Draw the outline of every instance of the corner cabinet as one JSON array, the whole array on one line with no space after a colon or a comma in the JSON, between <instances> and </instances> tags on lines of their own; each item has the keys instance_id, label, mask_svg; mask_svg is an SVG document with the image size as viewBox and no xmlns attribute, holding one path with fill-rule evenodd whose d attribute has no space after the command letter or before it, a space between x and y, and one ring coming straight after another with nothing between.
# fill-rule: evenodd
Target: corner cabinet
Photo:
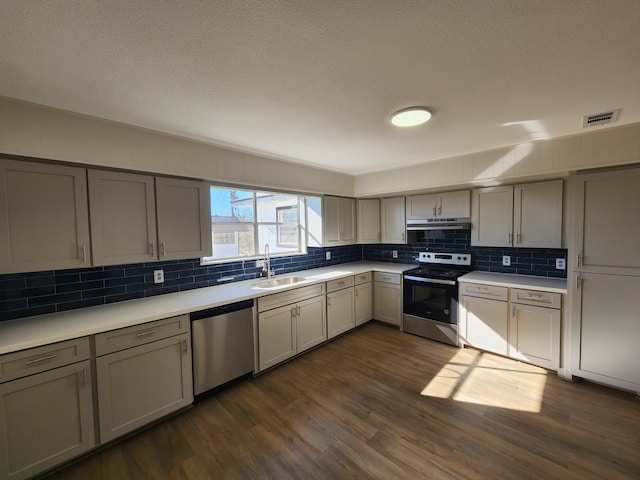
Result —
<instances>
[{"instance_id":1,"label":"corner cabinet","mask_svg":"<svg viewBox=\"0 0 640 480\"><path fill-rule=\"evenodd\" d=\"M156 220L154 181L153 176L98 170L89 170L88 174L92 245L94 265L110 265L153 261L157 259Z\"/></svg>"},{"instance_id":2,"label":"corner cabinet","mask_svg":"<svg viewBox=\"0 0 640 480\"><path fill-rule=\"evenodd\" d=\"M97 392L101 444L107 442L191 404L193 400L191 345L189 316L188 314L95 335Z\"/></svg>"},{"instance_id":3,"label":"corner cabinet","mask_svg":"<svg viewBox=\"0 0 640 480\"><path fill-rule=\"evenodd\" d=\"M89 338L77 339L0 356L0 479L22 479L29 478L91 449L95 446Z\"/></svg>"},{"instance_id":4,"label":"corner cabinet","mask_svg":"<svg viewBox=\"0 0 640 480\"><path fill-rule=\"evenodd\" d=\"M562 248L563 180L556 180L545 182L474 189L472 197L472 213L471 246L483 246L541 248Z\"/></svg>"},{"instance_id":5,"label":"corner cabinet","mask_svg":"<svg viewBox=\"0 0 640 480\"><path fill-rule=\"evenodd\" d=\"M212 245L209 185L204 182L161 177L155 177L159 259L164 260L195 258L211 256L212 252Z\"/></svg>"},{"instance_id":6,"label":"corner cabinet","mask_svg":"<svg viewBox=\"0 0 640 480\"><path fill-rule=\"evenodd\" d=\"M323 242L324 246L336 246L356 244L356 200L353 198L330 196L323 196L322 218L323 230Z\"/></svg>"},{"instance_id":7,"label":"corner cabinet","mask_svg":"<svg viewBox=\"0 0 640 480\"><path fill-rule=\"evenodd\" d=\"M375 244L380 243L381 236L380 219L380 199L357 199L357 244Z\"/></svg>"},{"instance_id":8,"label":"corner cabinet","mask_svg":"<svg viewBox=\"0 0 640 480\"><path fill-rule=\"evenodd\" d=\"M406 229L405 206L405 197L394 197L392 198L385 198L381 199L380 208L381 238L381 243L396 244L406 244Z\"/></svg>"},{"instance_id":9,"label":"corner cabinet","mask_svg":"<svg viewBox=\"0 0 640 480\"><path fill-rule=\"evenodd\" d=\"M86 267L90 265L90 250L89 219L87 201L86 170L81 168L43 164L21 161L0 159L0 272L11 273Z\"/></svg>"}]
</instances>

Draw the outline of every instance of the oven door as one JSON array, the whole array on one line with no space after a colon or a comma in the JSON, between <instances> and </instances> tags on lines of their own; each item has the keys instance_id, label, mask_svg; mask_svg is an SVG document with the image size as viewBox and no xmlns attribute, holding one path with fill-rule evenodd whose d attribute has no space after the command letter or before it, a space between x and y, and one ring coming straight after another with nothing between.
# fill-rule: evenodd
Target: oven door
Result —
<instances>
[{"instance_id":1,"label":"oven door","mask_svg":"<svg viewBox=\"0 0 640 480\"><path fill-rule=\"evenodd\" d=\"M403 281L403 313L446 323L453 324L457 324L457 283L452 281L453 285L441 283L436 283L432 282L427 279L410 279L405 277Z\"/></svg>"}]
</instances>

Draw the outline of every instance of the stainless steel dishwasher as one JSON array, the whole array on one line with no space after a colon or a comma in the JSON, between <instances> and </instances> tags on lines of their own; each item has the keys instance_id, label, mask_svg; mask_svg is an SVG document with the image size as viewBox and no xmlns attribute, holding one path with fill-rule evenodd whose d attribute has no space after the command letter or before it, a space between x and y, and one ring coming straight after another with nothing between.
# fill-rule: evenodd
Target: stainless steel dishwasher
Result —
<instances>
[{"instance_id":1,"label":"stainless steel dishwasher","mask_svg":"<svg viewBox=\"0 0 640 480\"><path fill-rule=\"evenodd\" d=\"M191 313L192 326L192 340L194 388L194 395L199 396L228 382L252 373L254 368L253 323L253 299Z\"/></svg>"}]
</instances>

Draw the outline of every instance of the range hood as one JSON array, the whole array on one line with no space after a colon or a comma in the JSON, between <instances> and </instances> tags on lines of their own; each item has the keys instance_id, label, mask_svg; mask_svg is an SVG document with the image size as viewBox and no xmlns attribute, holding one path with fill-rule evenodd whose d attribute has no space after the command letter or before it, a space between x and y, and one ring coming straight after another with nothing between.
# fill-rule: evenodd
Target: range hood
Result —
<instances>
[{"instance_id":1,"label":"range hood","mask_svg":"<svg viewBox=\"0 0 640 480\"><path fill-rule=\"evenodd\" d=\"M407 219L407 230L410 231L439 230L450 230L471 229L471 219L468 217L461 217L459 218L436 218L414 219Z\"/></svg>"}]
</instances>

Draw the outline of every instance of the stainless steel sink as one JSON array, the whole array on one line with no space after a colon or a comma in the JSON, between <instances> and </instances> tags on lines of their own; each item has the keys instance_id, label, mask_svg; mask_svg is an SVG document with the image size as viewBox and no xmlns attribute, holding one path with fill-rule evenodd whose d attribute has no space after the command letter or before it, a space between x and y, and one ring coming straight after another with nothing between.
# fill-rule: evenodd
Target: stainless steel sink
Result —
<instances>
[{"instance_id":1,"label":"stainless steel sink","mask_svg":"<svg viewBox=\"0 0 640 480\"><path fill-rule=\"evenodd\" d=\"M307 279L302 277L281 277L283 278L278 278L266 280L266 279L253 284L252 285L253 287L265 289L281 287L294 285L298 283L307 281Z\"/></svg>"}]
</instances>

